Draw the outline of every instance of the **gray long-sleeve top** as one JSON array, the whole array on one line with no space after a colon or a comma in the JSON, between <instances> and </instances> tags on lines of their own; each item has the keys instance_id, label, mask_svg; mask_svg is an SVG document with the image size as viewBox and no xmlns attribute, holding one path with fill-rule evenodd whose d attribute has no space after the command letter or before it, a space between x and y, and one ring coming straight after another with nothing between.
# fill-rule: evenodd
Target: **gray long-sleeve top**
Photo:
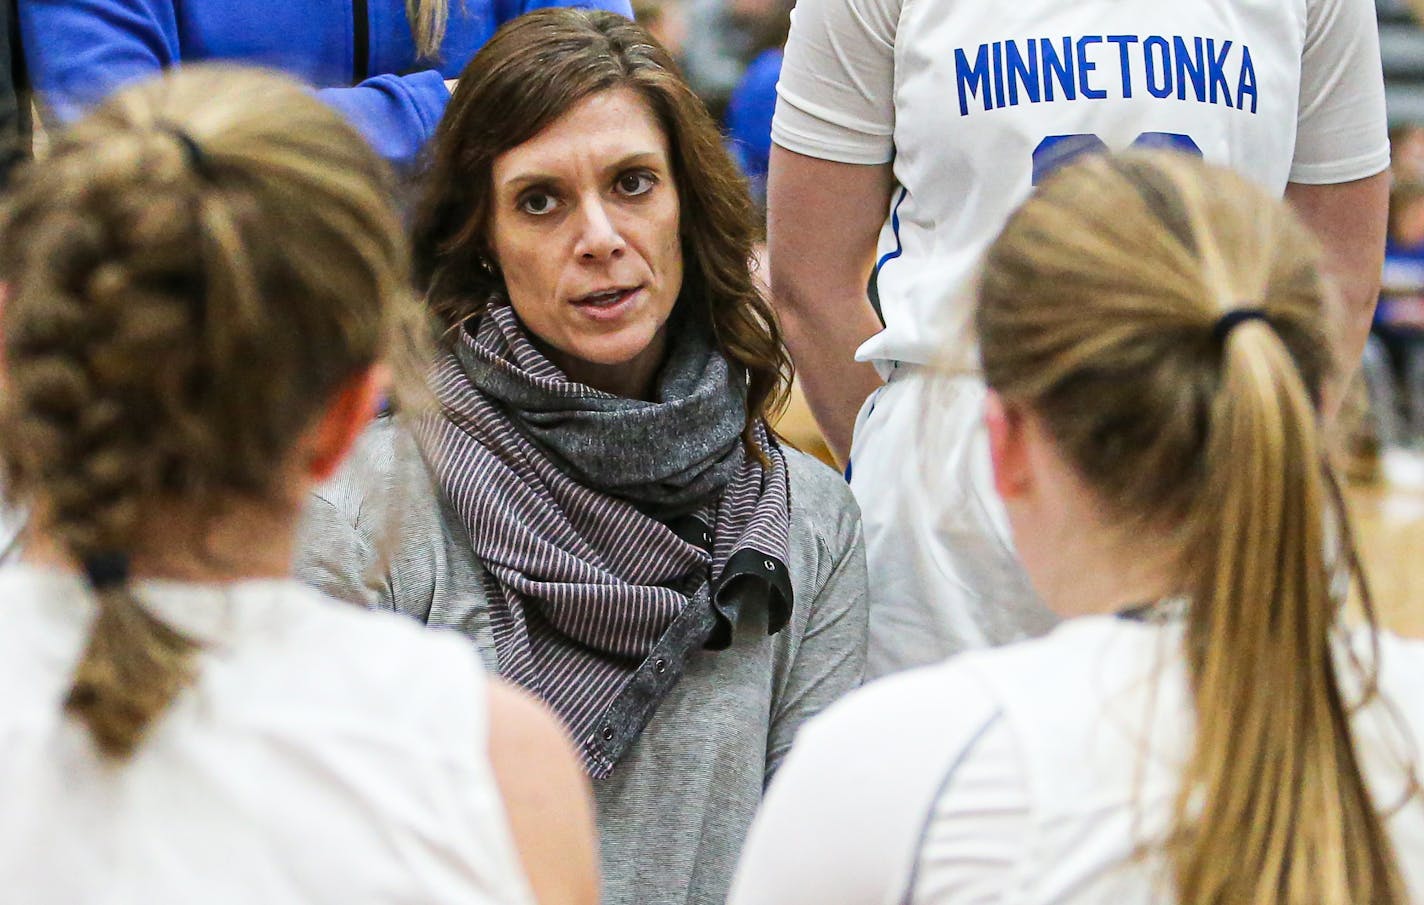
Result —
<instances>
[{"instance_id":1,"label":"gray long-sleeve top","mask_svg":"<svg viewBox=\"0 0 1424 905\"><path fill-rule=\"evenodd\" d=\"M791 497L790 573L794 594L794 614L784 630L768 637L765 611L744 613L729 650L696 652L636 743L608 779L594 783L601 836L604 905L722 905L737 858L765 785L788 750L800 725L861 682L865 648L867 584L858 510L844 482L832 471L804 454L787 449ZM457 513L445 502L406 429L386 418L368 430L348 464L313 497L305 518L297 573L326 593L373 607L398 610L429 624L458 630L473 639L490 671L497 668L486 602L484 573Z\"/></svg>"}]
</instances>

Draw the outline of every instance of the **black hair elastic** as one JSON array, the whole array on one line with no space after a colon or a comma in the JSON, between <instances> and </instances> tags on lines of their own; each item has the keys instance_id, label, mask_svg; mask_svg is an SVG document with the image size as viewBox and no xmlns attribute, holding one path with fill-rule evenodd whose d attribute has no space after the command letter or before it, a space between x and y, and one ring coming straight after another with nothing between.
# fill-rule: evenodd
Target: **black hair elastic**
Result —
<instances>
[{"instance_id":1,"label":"black hair elastic","mask_svg":"<svg viewBox=\"0 0 1424 905\"><path fill-rule=\"evenodd\" d=\"M189 166L196 174L205 179L211 180L213 176L213 171L210 158L195 139L185 130L177 126L171 125L162 125L161 129L175 139L182 148Z\"/></svg>"},{"instance_id":2,"label":"black hair elastic","mask_svg":"<svg viewBox=\"0 0 1424 905\"><path fill-rule=\"evenodd\" d=\"M83 569L90 584L95 590L100 591L126 584L129 579L129 558L127 554L116 552L102 552L85 557L83 561Z\"/></svg>"},{"instance_id":3,"label":"black hair elastic","mask_svg":"<svg viewBox=\"0 0 1424 905\"><path fill-rule=\"evenodd\" d=\"M1219 318L1214 325L1212 331L1213 338L1218 345L1223 345L1233 329L1242 323L1254 320L1259 320L1270 324L1270 318L1264 310L1259 308L1240 308L1228 311Z\"/></svg>"}]
</instances>

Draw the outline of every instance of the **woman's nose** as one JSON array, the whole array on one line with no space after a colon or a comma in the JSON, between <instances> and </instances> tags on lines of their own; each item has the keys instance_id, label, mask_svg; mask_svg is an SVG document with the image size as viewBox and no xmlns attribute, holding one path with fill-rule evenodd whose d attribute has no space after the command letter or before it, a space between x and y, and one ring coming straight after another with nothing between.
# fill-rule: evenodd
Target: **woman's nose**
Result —
<instances>
[{"instance_id":1,"label":"woman's nose","mask_svg":"<svg viewBox=\"0 0 1424 905\"><path fill-rule=\"evenodd\" d=\"M577 251L581 258L591 261L620 256L625 246L625 242L605 203L600 199L596 201L588 201L581 205L582 219Z\"/></svg>"}]
</instances>

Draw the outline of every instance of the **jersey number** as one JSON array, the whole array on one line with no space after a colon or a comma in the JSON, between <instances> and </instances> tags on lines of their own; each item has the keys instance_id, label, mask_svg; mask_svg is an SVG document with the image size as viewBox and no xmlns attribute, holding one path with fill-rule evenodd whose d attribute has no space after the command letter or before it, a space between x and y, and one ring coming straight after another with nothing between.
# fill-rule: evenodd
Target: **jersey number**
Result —
<instances>
[{"instance_id":1,"label":"jersey number","mask_svg":"<svg viewBox=\"0 0 1424 905\"><path fill-rule=\"evenodd\" d=\"M1109 151L1108 146L1096 135L1087 133L1046 136L1037 146L1032 155L1032 184L1036 186L1053 171L1084 154ZM1143 132L1132 143L1132 147L1140 149L1160 148L1177 150L1200 157L1202 152L1195 142L1185 134L1165 132Z\"/></svg>"}]
</instances>

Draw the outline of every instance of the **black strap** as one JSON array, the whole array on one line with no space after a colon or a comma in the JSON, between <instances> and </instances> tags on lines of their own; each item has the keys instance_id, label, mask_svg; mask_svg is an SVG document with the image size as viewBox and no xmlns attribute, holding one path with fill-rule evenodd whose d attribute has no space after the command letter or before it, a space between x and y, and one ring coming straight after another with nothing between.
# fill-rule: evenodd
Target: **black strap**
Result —
<instances>
[{"instance_id":1,"label":"black strap","mask_svg":"<svg viewBox=\"0 0 1424 905\"><path fill-rule=\"evenodd\" d=\"M370 34L368 0L352 0L353 38L352 85L358 84L368 77L370 65Z\"/></svg>"}]
</instances>

